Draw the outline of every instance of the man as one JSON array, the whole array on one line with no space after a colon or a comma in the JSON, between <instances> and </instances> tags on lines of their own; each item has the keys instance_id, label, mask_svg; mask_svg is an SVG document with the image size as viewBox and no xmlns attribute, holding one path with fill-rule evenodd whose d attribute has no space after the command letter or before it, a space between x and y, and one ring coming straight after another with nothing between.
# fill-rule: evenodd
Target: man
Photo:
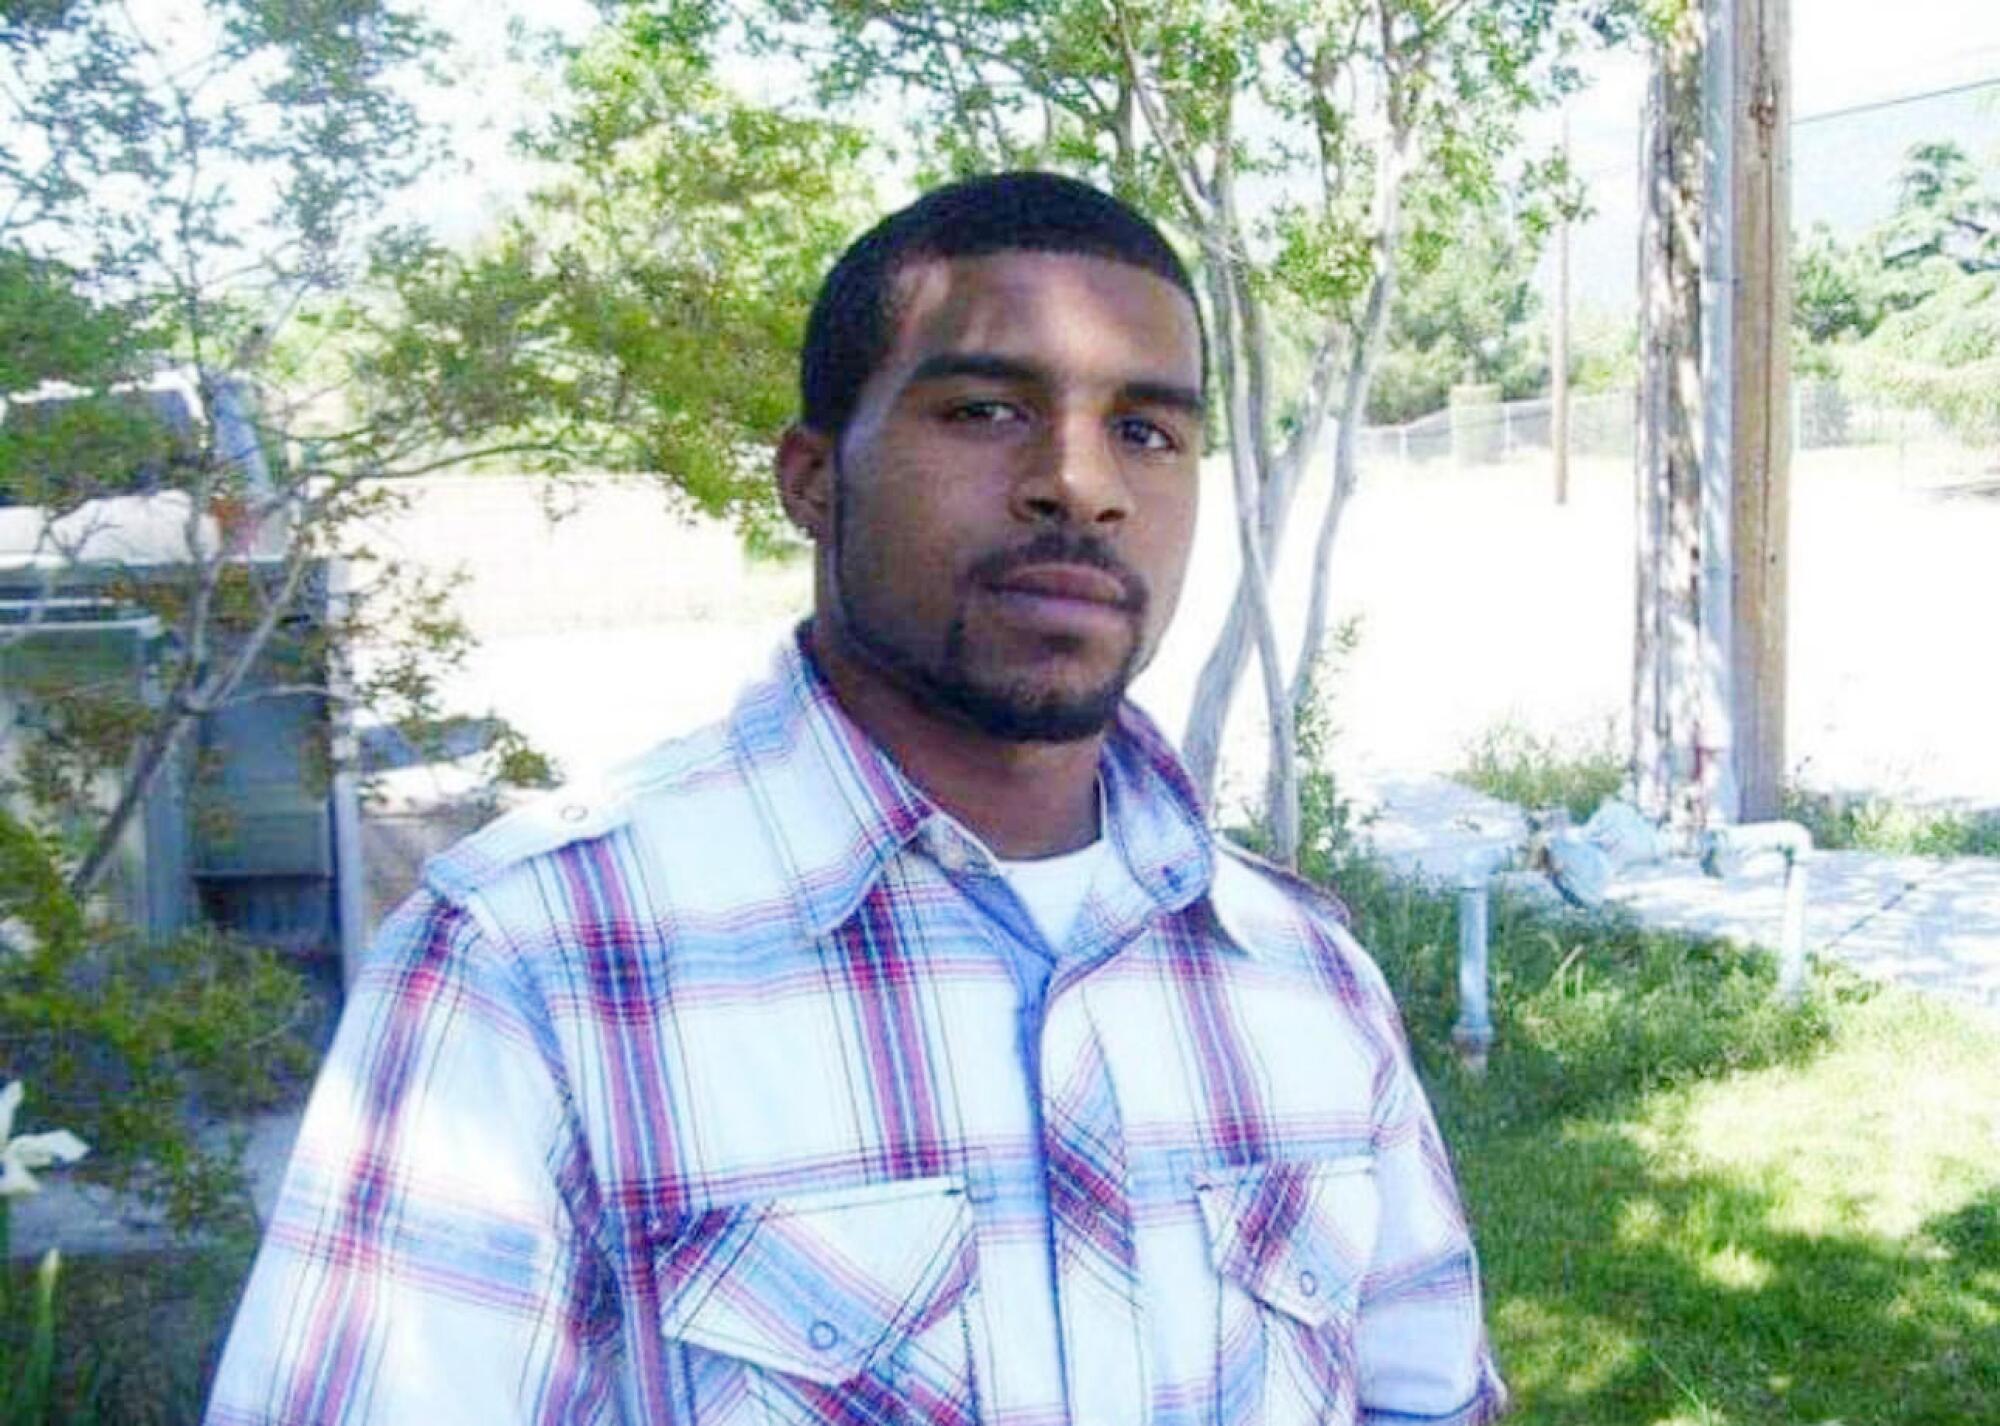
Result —
<instances>
[{"instance_id":1,"label":"man","mask_svg":"<svg viewBox=\"0 0 2000 1426\"><path fill-rule=\"evenodd\" d=\"M1122 692L1153 651L1176 603L1195 517L1206 361L1196 304L1180 261L1144 219L1080 183L1018 173L943 188L883 222L843 256L814 307L803 363L803 414L776 459L783 505L816 546L814 615L724 725L664 747L589 796L567 793L501 821L435 861L356 986L217 1379L211 1422L1017 1423L1021 1426L1490 1420L1503 1396L1483 1341L1474 1261L1447 1164L1380 976L1325 901L1217 842L1168 746Z\"/></svg>"}]
</instances>

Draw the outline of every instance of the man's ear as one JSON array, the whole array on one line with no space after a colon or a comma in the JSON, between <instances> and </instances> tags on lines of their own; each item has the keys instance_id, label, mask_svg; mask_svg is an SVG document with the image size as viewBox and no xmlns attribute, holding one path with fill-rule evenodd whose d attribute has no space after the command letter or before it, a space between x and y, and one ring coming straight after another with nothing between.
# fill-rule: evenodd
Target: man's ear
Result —
<instances>
[{"instance_id":1,"label":"man's ear","mask_svg":"<svg viewBox=\"0 0 2000 1426\"><path fill-rule=\"evenodd\" d=\"M835 439L803 424L792 424L781 437L776 456L776 476L781 503L791 521L815 542L824 542L831 534L834 493Z\"/></svg>"}]
</instances>

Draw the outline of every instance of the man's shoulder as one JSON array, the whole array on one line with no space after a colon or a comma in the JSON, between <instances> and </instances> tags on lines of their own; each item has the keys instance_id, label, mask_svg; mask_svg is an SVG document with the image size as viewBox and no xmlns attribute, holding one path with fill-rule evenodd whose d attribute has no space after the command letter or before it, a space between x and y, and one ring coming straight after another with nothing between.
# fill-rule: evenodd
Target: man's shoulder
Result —
<instances>
[{"instance_id":1,"label":"man's shoulder","mask_svg":"<svg viewBox=\"0 0 2000 1426\"><path fill-rule=\"evenodd\" d=\"M427 861L423 877L430 892L450 901L500 894L514 883L532 882L572 860L639 833L654 841L664 836L689 851L712 845L749 811L748 794L738 770L727 723L717 723L671 739L630 760L556 788L516 807Z\"/></svg>"},{"instance_id":2,"label":"man's shoulder","mask_svg":"<svg viewBox=\"0 0 2000 1426\"><path fill-rule=\"evenodd\" d=\"M1210 899L1226 933L1257 957L1288 963L1322 981L1331 978L1346 994L1390 1002L1387 985L1377 965L1353 933L1350 911L1335 892L1220 836L1216 838L1216 872Z\"/></svg>"},{"instance_id":3,"label":"man's shoulder","mask_svg":"<svg viewBox=\"0 0 2000 1426\"><path fill-rule=\"evenodd\" d=\"M1351 913L1336 893L1220 834L1214 839L1217 853L1218 895L1235 898L1250 906L1285 907L1294 914L1300 914L1344 928L1351 927Z\"/></svg>"}]
</instances>

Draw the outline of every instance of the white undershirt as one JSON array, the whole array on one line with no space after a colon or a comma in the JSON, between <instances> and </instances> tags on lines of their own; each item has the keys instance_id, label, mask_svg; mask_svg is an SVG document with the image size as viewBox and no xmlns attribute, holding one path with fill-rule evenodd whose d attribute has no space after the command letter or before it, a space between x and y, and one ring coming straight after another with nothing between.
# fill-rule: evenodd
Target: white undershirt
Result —
<instances>
[{"instance_id":1,"label":"white undershirt","mask_svg":"<svg viewBox=\"0 0 2000 1426\"><path fill-rule=\"evenodd\" d=\"M996 869L1005 877L1050 946L1059 954L1068 942L1077 917L1109 853L1110 841L1102 836L1080 850L1033 860L995 860Z\"/></svg>"}]
</instances>

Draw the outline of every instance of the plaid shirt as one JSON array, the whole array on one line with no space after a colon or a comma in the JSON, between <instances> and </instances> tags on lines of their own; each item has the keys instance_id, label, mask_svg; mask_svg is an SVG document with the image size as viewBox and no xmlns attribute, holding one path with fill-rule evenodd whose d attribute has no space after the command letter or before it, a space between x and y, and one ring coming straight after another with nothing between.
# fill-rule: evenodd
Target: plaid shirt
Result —
<instances>
[{"instance_id":1,"label":"plaid shirt","mask_svg":"<svg viewBox=\"0 0 2000 1426\"><path fill-rule=\"evenodd\" d=\"M1492 1419L1504 1397L1484 1343L1474 1256L1448 1164L1381 977L1325 900L1213 840L1172 751L1129 707L1107 743L1100 774L1119 873L1094 885L1048 989L1028 1055L1016 1034L1020 991L1002 941L1025 917L996 917L984 855L840 711L804 654L790 646L724 725L664 747L592 793L565 793L501 820L431 863L425 889L393 917L352 992L219 1370L207 1420L235 1423L891 1423L1112 1426Z\"/></svg>"}]
</instances>

